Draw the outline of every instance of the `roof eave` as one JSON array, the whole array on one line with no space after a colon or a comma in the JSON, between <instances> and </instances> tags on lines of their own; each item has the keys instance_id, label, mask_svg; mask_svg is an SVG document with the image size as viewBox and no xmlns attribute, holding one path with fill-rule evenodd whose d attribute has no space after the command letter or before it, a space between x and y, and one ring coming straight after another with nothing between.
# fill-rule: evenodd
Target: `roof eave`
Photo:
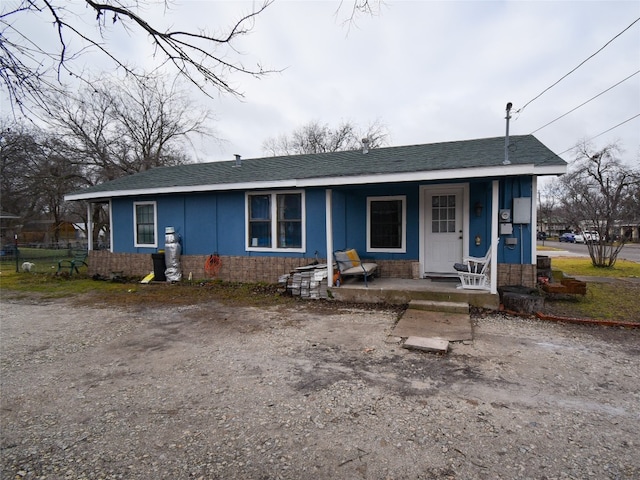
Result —
<instances>
[{"instance_id":1,"label":"roof eave","mask_svg":"<svg viewBox=\"0 0 640 480\"><path fill-rule=\"evenodd\" d=\"M499 165L488 167L477 167L458 169L432 170L399 173L320 177L274 181L214 184L160 187L156 188L134 189L69 194L64 197L66 201L91 200L106 200L110 198L151 195L156 195L220 191L290 188L322 187L384 183L396 183L422 181L456 180L465 179L525 175L561 175L566 173L566 165L553 165L537 166L533 164L521 165Z\"/></svg>"}]
</instances>

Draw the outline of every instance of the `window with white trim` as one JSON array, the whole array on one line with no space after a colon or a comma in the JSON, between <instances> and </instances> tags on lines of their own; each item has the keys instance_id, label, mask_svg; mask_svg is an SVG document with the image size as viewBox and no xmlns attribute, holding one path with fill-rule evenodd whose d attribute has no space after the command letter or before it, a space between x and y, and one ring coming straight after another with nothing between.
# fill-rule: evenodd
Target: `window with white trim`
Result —
<instances>
[{"instance_id":1,"label":"window with white trim","mask_svg":"<svg viewBox=\"0 0 640 480\"><path fill-rule=\"evenodd\" d=\"M156 231L157 219L156 202L134 202L134 241L136 247L157 247L157 238Z\"/></svg>"},{"instance_id":2,"label":"window with white trim","mask_svg":"<svg viewBox=\"0 0 640 480\"><path fill-rule=\"evenodd\" d=\"M374 252L406 253L406 196L382 196L380 197L367 197L367 251Z\"/></svg>"},{"instance_id":3,"label":"window with white trim","mask_svg":"<svg viewBox=\"0 0 640 480\"><path fill-rule=\"evenodd\" d=\"M286 191L282 192L246 193L246 250L267 251L273 250L284 251L304 251L305 245L305 235L304 192L298 191Z\"/></svg>"}]
</instances>

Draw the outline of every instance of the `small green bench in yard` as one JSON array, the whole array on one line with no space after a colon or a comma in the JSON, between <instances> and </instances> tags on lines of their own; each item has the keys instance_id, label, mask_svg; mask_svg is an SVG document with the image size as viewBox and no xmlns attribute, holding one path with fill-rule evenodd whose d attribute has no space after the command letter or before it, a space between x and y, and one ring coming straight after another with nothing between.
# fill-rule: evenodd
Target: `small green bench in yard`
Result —
<instances>
[{"instance_id":1,"label":"small green bench in yard","mask_svg":"<svg viewBox=\"0 0 640 480\"><path fill-rule=\"evenodd\" d=\"M61 270L68 268L69 270L69 274L72 275L74 271L79 274L79 268L83 266L88 267L88 265L86 262L88 256L88 252L84 250L80 251L75 251L72 259L66 259L58 261L58 268L57 273L60 273Z\"/></svg>"}]
</instances>

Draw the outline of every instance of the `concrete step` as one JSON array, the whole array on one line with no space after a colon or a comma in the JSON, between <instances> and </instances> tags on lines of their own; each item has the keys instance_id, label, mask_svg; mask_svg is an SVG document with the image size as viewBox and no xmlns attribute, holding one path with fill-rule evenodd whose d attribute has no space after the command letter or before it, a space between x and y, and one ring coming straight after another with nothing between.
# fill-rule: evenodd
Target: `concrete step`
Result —
<instances>
[{"instance_id":1,"label":"concrete step","mask_svg":"<svg viewBox=\"0 0 640 480\"><path fill-rule=\"evenodd\" d=\"M449 348L449 341L444 339L436 338L426 338L413 336L407 338L403 345L403 348L432 352L439 353L446 353Z\"/></svg>"},{"instance_id":2,"label":"concrete step","mask_svg":"<svg viewBox=\"0 0 640 480\"><path fill-rule=\"evenodd\" d=\"M438 338L452 342L472 340L473 336L471 321L469 313L440 312L412 309L407 309L393 329L392 335L403 338L411 337L432 338Z\"/></svg>"},{"instance_id":3,"label":"concrete step","mask_svg":"<svg viewBox=\"0 0 640 480\"><path fill-rule=\"evenodd\" d=\"M409 309L440 312L461 313L469 313L469 302L463 302L438 301L434 300L420 300L412 299L408 305Z\"/></svg>"}]
</instances>

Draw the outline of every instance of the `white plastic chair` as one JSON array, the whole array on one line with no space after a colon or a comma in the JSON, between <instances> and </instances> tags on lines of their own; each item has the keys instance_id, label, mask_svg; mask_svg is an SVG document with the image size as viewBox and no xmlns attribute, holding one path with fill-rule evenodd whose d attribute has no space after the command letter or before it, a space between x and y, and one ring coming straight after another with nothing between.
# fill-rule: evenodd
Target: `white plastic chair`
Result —
<instances>
[{"instance_id":1,"label":"white plastic chair","mask_svg":"<svg viewBox=\"0 0 640 480\"><path fill-rule=\"evenodd\" d=\"M483 290L490 290L490 273L491 247L490 245L484 257L465 257L462 264L454 263L454 268L457 272L462 284L456 288Z\"/></svg>"}]
</instances>

